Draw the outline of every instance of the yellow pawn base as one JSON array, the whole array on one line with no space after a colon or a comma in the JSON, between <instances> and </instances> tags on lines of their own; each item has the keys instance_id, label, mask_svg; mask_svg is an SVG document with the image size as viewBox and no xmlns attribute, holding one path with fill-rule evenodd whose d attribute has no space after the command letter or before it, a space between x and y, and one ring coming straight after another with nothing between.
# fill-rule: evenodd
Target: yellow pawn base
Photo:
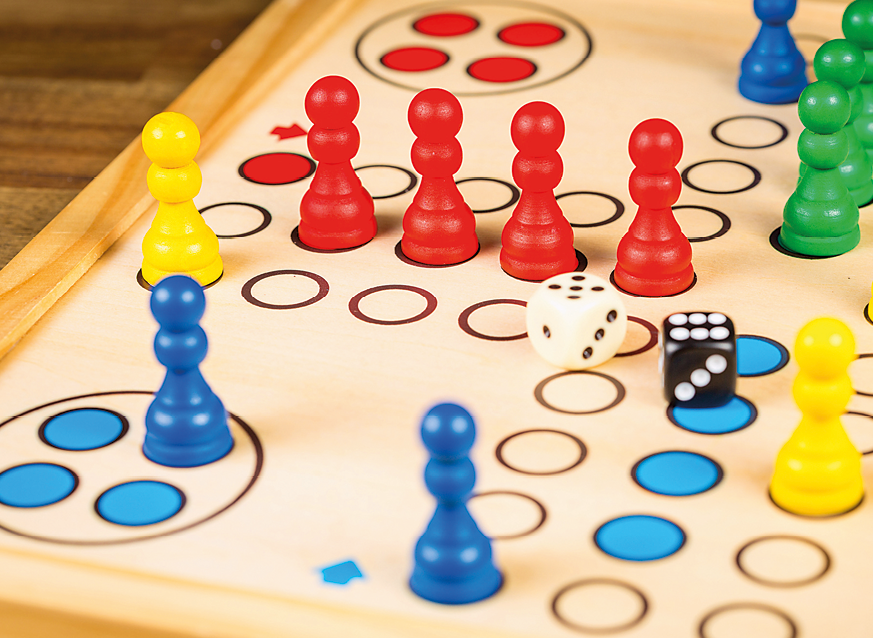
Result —
<instances>
[{"instance_id":1,"label":"yellow pawn base","mask_svg":"<svg viewBox=\"0 0 873 638\"><path fill-rule=\"evenodd\" d=\"M223 273L223 263L220 257L206 267L192 271L168 271L160 270L144 262L140 272L143 280L150 286L154 286L163 278L173 274L182 274L187 275L195 279L201 286L206 287L212 285L220 279Z\"/></svg>"},{"instance_id":2,"label":"yellow pawn base","mask_svg":"<svg viewBox=\"0 0 873 638\"><path fill-rule=\"evenodd\" d=\"M817 517L825 517L839 515L852 510L860 504L864 496L863 486L860 480L837 491L814 491L797 489L778 481L775 476L770 488L770 495L775 504L789 512L800 516Z\"/></svg>"}]
</instances>

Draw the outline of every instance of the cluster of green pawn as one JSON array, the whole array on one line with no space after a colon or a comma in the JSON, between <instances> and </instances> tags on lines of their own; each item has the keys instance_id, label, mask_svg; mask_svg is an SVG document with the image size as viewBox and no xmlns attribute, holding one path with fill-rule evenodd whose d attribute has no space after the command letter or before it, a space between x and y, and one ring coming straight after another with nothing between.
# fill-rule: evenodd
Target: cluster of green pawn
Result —
<instances>
[{"instance_id":1,"label":"cluster of green pawn","mask_svg":"<svg viewBox=\"0 0 873 638\"><path fill-rule=\"evenodd\" d=\"M841 23L846 39L831 40L822 45L814 57L814 68L817 81L808 85L799 98L798 115L805 128L799 139L800 179L796 189L785 205L779 240L786 249L806 256L833 256L847 253L860 242L859 208L873 201L873 0L855 0L846 9Z\"/></svg>"}]
</instances>

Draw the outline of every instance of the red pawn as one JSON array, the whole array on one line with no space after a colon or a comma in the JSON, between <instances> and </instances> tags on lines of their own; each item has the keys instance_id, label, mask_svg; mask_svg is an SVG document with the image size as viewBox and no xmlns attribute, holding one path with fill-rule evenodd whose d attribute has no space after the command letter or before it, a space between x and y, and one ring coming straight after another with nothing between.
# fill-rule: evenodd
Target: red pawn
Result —
<instances>
[{"instance_id":1,"label":"red pawn","mask_svg":"<svg viewBox=\"0 0 873 638\"><path fill-rule=\"evenodd\" d=\"M640 296L659 297L680 293L690 287L694 278L691 246L675 219L672 209L681 191L681 179L676 167L684 150L680 131L671 123L662 119L650 119L639 124L631 134L629 145L630 158L636 167L629 178L630 196L639 207L636 216L618 246L614 281L621 289Z\"/></svg>"},{"instance_id":2,"label":"red pawn","mask_svg":"<svg viewBox=\"0 0 873 638\"><path fill-rule=\"evenodd\" d=\"M359 96L353 84L341 76L327 76L314 83L305 97L305 110L313 125L308 132L307 143L309 151L318 164L310 185L300 204L299 238L302 243L313 248L328 250L352 248L365 244L375 237L377 228L372 197L363 187L350 162L359 150L360 138L358 130L352 122L359 109Z\"/></svg>"},{"instance_id":3,"label":"red pawn","mask_svg":"<svg viewBox=\"0 0 873 638\"><path fill-rule=\"evenodd\" d=\"M417 262L432 265L447 265L460 263L473 257L479 248L475 227L475 217L456 186L453 175L459 170L463 157L461 146L455 137L460 130L463 118L461 106L456 97L444 89L432 88L420 92L413 98L408 111L409 125L417 138L412 146L411 155L413 166L422 176L419 188L404 215L401 248L405 256Z\"/></svg>"},{"instance_id":4,"label":"red pawn","mask_svg":"<svg viewBox=\"0 0 873 638\"><path fill-rule=\"evenodd\" d=\"M563 140L565 131L563 118L555 107L545 102L532 102L520 108L512 120L511 135L514 144L519 151L513 160L512 169L513 179L521 190L519 202L504 227L501 238L500 264L504 271L521 280L541 281L558 274L573 271L579 264L573 245L574 233L557 202L553 192L563 176L563 162L557 151Z\"/></svg>"}]
</instances>

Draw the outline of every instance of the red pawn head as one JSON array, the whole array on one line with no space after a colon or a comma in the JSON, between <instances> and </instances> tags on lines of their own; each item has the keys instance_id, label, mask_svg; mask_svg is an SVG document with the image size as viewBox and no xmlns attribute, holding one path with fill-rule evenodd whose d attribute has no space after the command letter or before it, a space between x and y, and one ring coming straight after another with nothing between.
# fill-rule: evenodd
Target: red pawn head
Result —
<instances>
[{"instance_id":1,"label":"red pawn head","mask_svg":"<svg viewBox=\"0 0 873 638\"><path fill-rule=\"evenodd\" d=\"M563 117L556 107L546 102L532 102L521 107L513 118L510 131L513 143L520 152L532 156L543 156L556 151L560 146L564 138L565 128Z\"/></svg>"},{"instance_id":2,"label":"red pawn head","mask_svg":"<svg viewBox=\"0 0 873 638\"><path fill-rule=\"evenodd\" d=\"M666 173L675 168L681 158L683 150L683 142L680 131L669 121L655 118L647 120L639 124L632 132L629 142L629 154L634 165L646 173L655 174L661 174Z\"/></svg>"},{"instance_id":3,"label":"red pawn head","mask_svg":"<svg viewBox=\"0 0 873 638\"><path fill-rule=\"evenodd\" d=\"M308 117L317 127L325 129L338 129L350 125L359 111L359 95L354 85L346 78L339 76L327 76L316 81L310 88L305 98L305 110Z\"/></svg>"},{"instance_id":4,"label":"red pawn head","mask_svg":"<svg viewBox=\"0 0 873 638\"><path fill-rule=\"evenodd\" d=\"M454 95L444 89L430 88L419 92L411 101L408 111L408 121L413 133L419 138L429 141L446 141L457 135L460 130L463 119L463 113L460 103Z\"/></svg>"}]
</instances>

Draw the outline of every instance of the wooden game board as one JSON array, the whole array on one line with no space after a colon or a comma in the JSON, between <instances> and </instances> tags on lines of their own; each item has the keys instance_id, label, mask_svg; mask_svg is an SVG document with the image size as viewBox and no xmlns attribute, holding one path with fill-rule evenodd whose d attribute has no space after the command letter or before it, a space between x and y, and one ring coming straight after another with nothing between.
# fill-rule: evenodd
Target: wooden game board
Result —
<instances>
[{"instance_id":1,"label":"wooden game board","mask_svg":"<svg viewBox=\"0 0 873 638\"><path fill-rule=\"evenodd\" d=\"M611 634L630 637L781 638L789 636L865 636L873 616L868 599L873 512L868 502L840 518L810 521L779 510L766 495L775 454L800 419L789 393L796 367L781 360L739 381L741 400L725 414L668 414L659 383L653 332L668 313L693 310L724 311L750 343L791 346L797 330L810 318L831 313L854 328L860 353L873 352L870 326L864 317L873 226L865 209L860 247L834 259L798 259L776 251L769 240L797 178L795 107L750 104L734 90L738 64L758 28L747 3L712 0L575 0L551 7L523 2L416 3L403 0L277 3L174 104L201 127L204 187L196 202L220 237L226 274L207 293L205 327L211 342L203 372L230 411L236 446L227 458L199 469L157 467L140 454L145 407L164 374L150 347L155 330L146 293L136 282L141 240L156 207L144 188L147 162L135 142L0 275L0 471L25 463L55 463L76 472L79 484L68 498L43 508L0 507L0 626L23 635L53 623L73 635L262 636L556 636ZM615 248L635 211L627 193L627 137L639 120L669 118L684 132L686 186L675 212L693 244L697 284L683 295L661 299L625 298L632 324L621 356L587 373L563 373L537 358L524 336L523 306L535 285L507 277L498 266L499 237L513 200L509 122L519 106L534 99L552 102L566 117L565 178L557 190L589 272L607 278L614 266ZM273 127L308 124L302 98L313 81L326 74L344 74L359 87L361 150L354 163L376 200L379 235L358 250L332 254L306 251L291 240L307 178L283 185L255 184L244 162L271 153L307 154L304 136L280 140ZM463 403L477 419L477 488L470 507L493 544L506 583L496 597L470 606L444 607L420 600L407 589L414 544L435 506L420 478L426 458L417 434L422 413L443 399ZM416 89L433 84L458 91L464 108L462 192L477 214L481 252L465 265L422 269L395 256L403 212L413 195L406 108ZM472 58L516 51L492 37L506 23L549 19L566 32L556 44L520 52L537 63L537 74L515 84L476 83L463 72ZM382 52L429 41L408 28L416 18L449 9L478 16L478 31L443 43L451 63L429 76L380 68ZM168 482L185 492L185 507L165 521L135 528L98 517L93 503L105 489L136 479ZM652 493L634 481L632 469L650 454L689 450L715 461L721 473L708 491L681 497ZM682 530L678 549L658 560L622 560L594 542L602 525L630 514L657 517ZM104 448L75 452L49 446L39 438L40 426L63 412L85 408L114 411L128 419L128 433ZM824 39L838 37L842 4L804 1L791 26L808 55ZM850 370L859 391L844 422L861 450L871 448L873 371L862 358ZM342 585L323 581L321 569L352 559L364 576Z\"/></svg>"}]
</instances>

